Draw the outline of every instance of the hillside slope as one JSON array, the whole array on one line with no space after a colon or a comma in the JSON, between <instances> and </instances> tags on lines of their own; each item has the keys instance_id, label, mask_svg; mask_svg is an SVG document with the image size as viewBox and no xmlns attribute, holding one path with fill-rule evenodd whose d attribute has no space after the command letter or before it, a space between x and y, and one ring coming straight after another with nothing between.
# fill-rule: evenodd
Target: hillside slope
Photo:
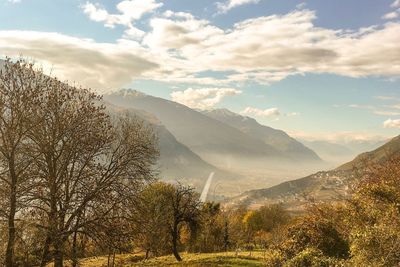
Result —
<instances>
[{"instance_id":1,"label":"hillside slope","mask_svg":"<svg viewBox=\"0 0 400 267\"><path fill-rule=\"evenodd\" d=\"M227 201L227 206L231 205L246 204L255 207L266 204L278 203L282 203L293 212L298 212L304 209L305 205L309 204L310 200L315 201L339 201L348 197L350 193L350 186L359 178L358 171L362 171L365 166L377 163L383 163L393 157L400 156L400 136L397 136L387 143L373 151L364 153L358 156L352 161L330 171L324 171L313 174L306 177L282 183L275 186L263 189L252 190L244 193Z\"/></svg>"},{"instance_id":2,"label":"hillside slope","mask_svg":"<svg viewBox=\"0 0 400 267\"><path fill-rule=\"evenodd\" d=\"M378 164L384 162L390 158L396 156L400 156L400 136L395 137L385 144L374 150L370 152L366 152L359 155L353 160L337 168L337 170L344 170L342 171L350 170L356 168L360 168L368 164L372 164L376 163Z\"/></svg>"}]
</instances>

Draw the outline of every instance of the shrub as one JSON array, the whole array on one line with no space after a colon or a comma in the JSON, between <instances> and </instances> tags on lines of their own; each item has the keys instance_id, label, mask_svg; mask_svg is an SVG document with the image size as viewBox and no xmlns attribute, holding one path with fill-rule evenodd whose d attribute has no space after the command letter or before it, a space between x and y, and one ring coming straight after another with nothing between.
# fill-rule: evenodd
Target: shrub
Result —
<instances>
[{"instance_id":1,"label":"shrub","mask_svg":"<svg viewBox=\"0 0 400 267\"><path fill-rule=\"evenodd\" d=\"M282 267L284 262L284 257L281 251L277 250L267 250L265 254L265 265L268 267Z\"/></svg>"},{"instance_id":2,"label":"shrub","mask_svg":"<svg viewBox=\"0 0 400 267\"><path fill-rule=\"evenodd\" d=\"M281 246L286 255L291 258L310 247L317 249L323 253L323 255L330 257L347 258L349 254L349 244L336 227L334 223L327 219L310 215L299 219L287 229L287 238Z\"/></svg>"},{"instance_id":3,"label":"shrub","mask_svg":"<svg viewBox=\"0 0 400 267\"><path fill-rule=\"evenodd\" d=\"M330 258L325 256L324 255L320 250L313 248L307 248L298 254L284 265L286 267L327 267L344 266L344 263L334 258Z\"/></svg>"}]
</instances>

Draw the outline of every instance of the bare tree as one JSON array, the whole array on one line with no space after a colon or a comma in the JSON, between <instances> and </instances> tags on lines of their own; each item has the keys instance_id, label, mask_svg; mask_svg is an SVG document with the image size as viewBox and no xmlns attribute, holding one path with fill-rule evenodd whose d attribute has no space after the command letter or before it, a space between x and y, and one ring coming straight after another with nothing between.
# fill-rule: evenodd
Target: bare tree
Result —
<instances>
[{"instance_id":1,"label":"bare tree","mask_svg":"<svg viewBox=\"0 0 400 267\"><path fill-rule=\"evenodd\" d=\"M87 90L73 87L51 78L44 85L30 124L41 127L30 127L29 138L33 144L30 150L31 155L35 155L34 165L36 186L31 198L36 200L35 208L40 210L45 214L46 222L42 227L46 230L47 236L43 251L42 267L46 264L52 246L55 267L62 266L65 253L65 244L70 236L85 225L102 219L106 215L93 212L99 204L98 200L105 196L115 199L117 195L129 189L135 188L137 182L151 176L152 166L157 152L154 144L152 135L142 129L134 128L140 125L129 119L120 120L114 128L104 106L98 104L102 98ZM89 221L83 220L81 215L85 212L92 213ZM112 204L106 212L112 211ZM147 139L141 136L145 135Z\"/></svg>"},{"instance_id":2,"label":"bare tree","mask_svg":"<svg viewBox=\"0 0 400 267\"><path fill-rule=\"evenodd\" d=\"M26 205L26 192L30 187L31 178L28 168L32 165L32 160L25 155L30 146L27 134L30 130L28 121L35 108L35 98L37 95L39 86L43 81L43 77L33 70L33 66L22 60L12 63L8 58L0 71L0 186L2 190L2 207L0 207L0 215L6 218L8 233L4 264L8 267L14 266L14 251L16 236L16 219L18 212Z\"/></svg>"}]
</instances>

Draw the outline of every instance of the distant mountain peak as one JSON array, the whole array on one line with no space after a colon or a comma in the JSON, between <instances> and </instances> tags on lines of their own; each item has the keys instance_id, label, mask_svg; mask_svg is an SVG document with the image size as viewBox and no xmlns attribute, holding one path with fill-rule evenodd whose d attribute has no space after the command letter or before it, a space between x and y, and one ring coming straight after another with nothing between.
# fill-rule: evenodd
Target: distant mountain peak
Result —
<instances>
[{"instance_id":1,"label":"distant mountain peak","mask_svg":"<svg viewBox=\"0 0 400 267\"><path fill-rule=\"evenodd\" d=\"M214 109L202 111L201 112L205 114L212 115L220 117L231 118L239 119L244 122L249 120L254 122L256 123L258 122L254 119L247 116L244 116L240 114L234 112L226 108L217 108L219 109Z\"/></svg>"},{"instance_id":2,"label":"distant mountain peak","mask_svg":"<svg viewBox=\"0 0 400 267\"><path fill-rule=\"evenodd\" d=\"M239 115L233 112L226 108L218 108L220 109L215 109L209 110L209 112L213 112L217 113L221 115L235 116L239 116Z\"/></svg>"},{"instance_id":3,"label":"distant mountain peak","mask_svg":"<svg viewBox=\"0 0 400 267\"><path fill-rule=\"evenodd\" d=\"M105 94L106 95L110 95L126 97L142 97L146 96L146 94L140 91L133 89L129 88L126 88L122 89Z\"/></svg>"}]
</instances>

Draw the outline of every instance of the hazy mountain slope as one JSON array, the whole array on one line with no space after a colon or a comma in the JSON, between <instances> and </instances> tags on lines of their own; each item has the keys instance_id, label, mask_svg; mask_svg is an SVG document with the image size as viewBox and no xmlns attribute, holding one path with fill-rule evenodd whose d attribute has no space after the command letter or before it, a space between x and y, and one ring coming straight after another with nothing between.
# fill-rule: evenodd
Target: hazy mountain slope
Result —
<instances>
[{"instance_id":1,"label":"hazy mountain slope","mask_svg":"<svg viewBox=\"0 0 400 267\"><path fill-rule=\"evenodd\" d=\"M322 140L311 141L301 140L301 142L314 151L324 160L330 162L339 164L350 160L358 154L349 148L344 145Z\"/></svg>"},{"instance_id":2,"label":"hazy mountain slope","mask_svg":"<svg viewBox=\"0 0 400 267\"><path fill-rule=\"evenodd\" d=\"M371 151L376 149L388 142L391 141L386 139L384 140L379 140L381 141L373 140L350 140L342 143L343 145L347 147L351 150L355 152L355 155L366 152L367 151Z\"/></svg>"},{"instance_id":3,"label":"hazy mountain slope","mask_svg":"<svg viewBox=\"0 0 400 267\"><path fill-rule=\"evenodd\" d=\"M155 115L178 140L204 159L210 163L225 166L255 161L252 159L263 159L263 163L269 160L276 160L280 161L291 160L281 152L259 140L251 137L242 132L237 129L180 104L160 98L149 96L133 90L122 90L115 93L104 96L105 100L122 107L141 109Z\"/></svg>"},{"instance_id":4,"label":"hazy mountain slope","mask_svg":"<svg viewBox=\"0 0 400 267\"><path fill-rule=\"evenodd\" d=\"M237 114L226 109L216 109L214 110L204 111L203 114L236 128L254 138L261 140L265 143L273 147L285 155L294 159L297 161L319 161L321 160L316 153L285 133L284 131L275 129L259 124L255 119Z\"/></svg>"},{"instance_id":5,"label":"hazy mountain slope","mask_svg":"<svg viewBox=\"0 0 400 267\"><path fill-rule=\"evenodd\" d=\"M268 188L248 191L237 197L230 199L226 205L248 204L254 207L265 204L278 203L283 203L288 208L295 212L300 211L308 204L310 199L317 201L334 201L341 200L347 197L349 193L349 187L358 177L353 168L361 169L365 166L371 163L382 163L390 158L394 156L400 156L400 136L397 136L387 143L375 150L370 152L364 153L358 156L352 161L343 165L332 171L321 172L299 179L287 182Z\"/></svg>"},{"instance_id":6,"label":"hazy mountain slope","mask_svg":"<svg viewBox=\"0 0 400 267\"><path fill-rule=\"evenodd\" d=\"M172 180L178 180L187 184L191 184L201 190L206 180L211 172L215 172L216 179L225 181L238 179L240 176L223 171L206 162L184 145L177 141L176 139L160 121L153 115L144 111L130 108L123 108L107 103L106 105L108 110L114 114L123 113L127 112L133 116L136 116L142 119L152 127L157 135L159 144L160 155L158 163L158 167L160 171L160 178L171 181Z\"/></svg>"},{"instance_id":7,"label":"hazy mountain slope","mask_svg":"<svg viewBox=\"0 0 400 267\"><path fill-rule=\"evenodd\" d=\"M353 160L337 168L337 170L350 170L354 168L360 168L366 165L364 164L377 163L381 163L394 156L400 156L400 136L397 136L382 146L370 152L363 153L358 156Z\"/></svg>"}]
</instances>

